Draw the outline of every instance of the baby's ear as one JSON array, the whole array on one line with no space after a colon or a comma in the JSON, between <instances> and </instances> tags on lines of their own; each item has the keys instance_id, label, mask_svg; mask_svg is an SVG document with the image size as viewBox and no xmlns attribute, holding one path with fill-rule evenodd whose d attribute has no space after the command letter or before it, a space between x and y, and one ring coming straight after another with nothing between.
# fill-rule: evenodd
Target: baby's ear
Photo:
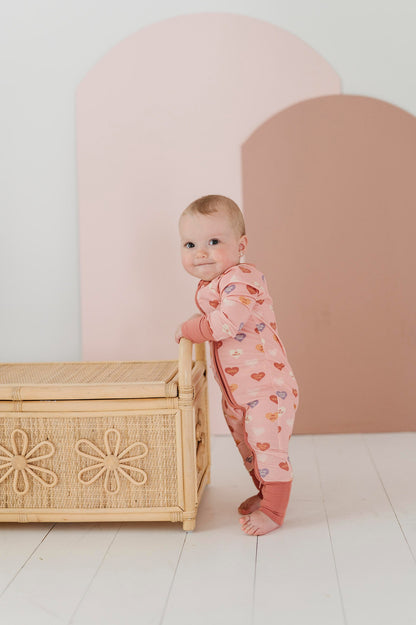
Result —
<instances>
[{"instance_id":1,"label":"baby's ear","mask_svg":"<svg viewBox=\"0 0 416 625\"><path fill-rule=\"evenodd\" d=\"M248 242L247 237L248 236L244 235L240 238L239 247L239 251L241 254L241 255L245 253L247 246Z\"/></svg>"}]
</instances>

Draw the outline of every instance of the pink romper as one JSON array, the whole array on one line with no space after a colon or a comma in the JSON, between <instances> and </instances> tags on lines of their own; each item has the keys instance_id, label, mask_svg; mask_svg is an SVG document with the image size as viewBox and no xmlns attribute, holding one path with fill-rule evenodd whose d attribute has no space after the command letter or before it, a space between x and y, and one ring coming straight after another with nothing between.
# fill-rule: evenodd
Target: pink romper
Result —
<instances>
[{"instance_id":1,"label":"pink romper","mask_svg":"<svg viewBox=\"0 0 416 625\"><path fill-rule=\"evenodd\" d=\"M245 464L259 490L263 485L287 482L286 492L290 492L290 486L293 476L288 454L288 446L293 427L298 400L298 386L282 343L278 336L272 301L264 276L254 265L243 263L230 268L210 282L200 281L196 292L196 303L203 316L186 322L182 325L182 335L196 342L210 341L212 366L215 377L222 391L222 406L227 423Z\"/></svg>"}]
</instances>

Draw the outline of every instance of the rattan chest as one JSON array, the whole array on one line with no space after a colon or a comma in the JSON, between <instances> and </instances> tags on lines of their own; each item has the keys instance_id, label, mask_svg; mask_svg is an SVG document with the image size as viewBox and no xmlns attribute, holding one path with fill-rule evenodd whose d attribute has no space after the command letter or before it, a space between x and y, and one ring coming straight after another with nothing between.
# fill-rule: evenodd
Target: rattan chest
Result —
<instances>
[{"instance_id":1,"label":"rattan chest","mask_svg":"<svg viewBox=\"0 0 416 625\"><path fill-rule=\"evenodd\" d=\"M147 521L166 520L183 523L184 530L194 530L197 509L203 490L209 479L210 462L205 349L203 344L195 346L195 359L192 361L192 345L186 338L180 341L178 361L148 362L133 362L0 364L0 521L10 522L77 521Z\"/></svg>"}]
</instances>

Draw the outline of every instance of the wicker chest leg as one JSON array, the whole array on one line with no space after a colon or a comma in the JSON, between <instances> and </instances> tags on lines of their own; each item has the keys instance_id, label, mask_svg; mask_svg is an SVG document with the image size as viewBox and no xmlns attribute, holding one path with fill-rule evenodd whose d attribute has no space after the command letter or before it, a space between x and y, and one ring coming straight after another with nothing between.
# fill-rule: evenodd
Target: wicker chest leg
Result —
<instances>
[{"instance_id":1,"label":"wicker chest leg","mask_svg":"<svg viewBox=\"0 0 416 625\"><path fill-rule=\"evenodd\" d=\"M183 522L183 530L186 531L192 531L195 529L196 523L196 519L194 518L192 519L185 519Z\"/></svg>"}]
</instances>

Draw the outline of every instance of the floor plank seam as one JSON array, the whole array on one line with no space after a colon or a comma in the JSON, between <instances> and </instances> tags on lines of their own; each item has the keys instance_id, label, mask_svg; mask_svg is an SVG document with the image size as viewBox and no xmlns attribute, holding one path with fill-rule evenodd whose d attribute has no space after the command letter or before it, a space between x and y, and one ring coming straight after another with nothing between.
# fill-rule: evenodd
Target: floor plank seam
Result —
<instances>
[{"instance_id":1,"label":"floor plank seam","mask_svg":"<svg viewBox=\"0 0 416 625\"><path fill-rule=\"evenodd\" d=\"M103 564L106 557L120 530L122 525L121 523L120 523L102 558L98 566L97 567L95 572L82 595L70 617L68 624L69 625L73 622L75 616L79 608L87 594Z\"/></svg>"},{"instance_id":2,"label":"floor plank seam","mask_svg":"<svg viewBox=\"0 0 416 625\"><path fill-rule=\"evenodd\" d=\"M256 548L255 553L254 572L253 583L252 604L250 624L250 625L254 625L255 621L255 606L256 588L257 574L258 552L259 542L259 538L257 535L256 540Z\"/></svg>"},{"instance_id":3,"label":"floor plank seam","mask_svg":"<svg viewBox=\"0 0 416 625\"><path fill-rule=\"evenodd\" d=\"M49 534L54 528L56 524L54 523L48 530L45 535L39 543L27 558L0 594L0 600L8 589L28 563L39 548Z\"/></svg>"},{"instance_id":4,"label":"floor plank seam","mask_svg":"<svg viewBox=\"0 0 416 625\"><path fill-rule=\"evenodd\" d=\"M368 445L366 436L363 436L363 440L371 461L375 470L382 487L393 512L401 532L410 552L413 559L416 565L416 557L408 540L405 532L388 493L378 469L377 465L371 452L369 445Z\"/></svg>"},{"instance_id":5,"label":"floor plank seam","mask_svg":"<svg viewBox=\"0 0 416 625\"><path fill-rule=\"evenodd\" d=\"M175 580L180 563L182 555L187 539L187 537L190 532L186 531L185 534L181 549L179 553L177 562L168 591L166 599L164 605L159 623L159 625L162 625L165 618L169 601Z\"/></svg>"},{"instance_id":6,"label":"floor plank seam","mask_svg":"<svg viewBox=\"0 0 416 625\"><path fill-rule=\"evenodd\" d=\"M344 625L348 625L346 613L339 575L335 553L330 525L324 493L322 485L321 470L317 451L315 443L316 439L314 435L312 438L313 447L321 492L322 499L322 503L324 508L327 527L331 546L331 549L334 565L337 582L338 591L341 608L343 617Z\"/></svg>"}]
</instances>

